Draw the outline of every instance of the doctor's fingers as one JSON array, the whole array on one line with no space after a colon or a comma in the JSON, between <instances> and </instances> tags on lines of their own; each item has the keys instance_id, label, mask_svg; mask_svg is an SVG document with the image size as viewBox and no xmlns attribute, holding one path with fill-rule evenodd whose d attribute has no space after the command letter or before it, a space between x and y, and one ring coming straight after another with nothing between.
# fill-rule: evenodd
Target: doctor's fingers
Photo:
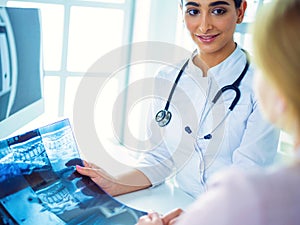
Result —
<instances>
[{"instance_id":1,"label":"doctor's fingers","mask_svg":"<svg viewBox=\"0 0 300 225\"><path fill-rule=\"evenodd\" d=\"M93 169L84 167L76 166L77 172L81 174L82 175L90 177L93 182L95 183L105 191L111 195L115 195L118 194L116 187L118 187L116 179L99 169Z\"/></svg>"},{"instance_id":2,"label":"doctor's fingers","mask_svg":"<svg viewBox=\"0 0 300 225\"><path fill-rule=\"evenodd\" d=\"M84 167L86 167L96 169L102 169L100 167L93 163L89 162L85 160L82 160Z\"/></svg>"},{"instance_id":3,"label":"doctor's fingers","mask_svg":"<svg viewBox=\"0 0 300 225\"><path fill-rule=\"evenodd\" d=\"M106 172L103 169L99 168L95 169L95 168L84 167L77 165L76 168L77 172L81 174L89 177L93 179L104 178L102 179L111 180L114 179Z\"/></svg>"}]
</instances>

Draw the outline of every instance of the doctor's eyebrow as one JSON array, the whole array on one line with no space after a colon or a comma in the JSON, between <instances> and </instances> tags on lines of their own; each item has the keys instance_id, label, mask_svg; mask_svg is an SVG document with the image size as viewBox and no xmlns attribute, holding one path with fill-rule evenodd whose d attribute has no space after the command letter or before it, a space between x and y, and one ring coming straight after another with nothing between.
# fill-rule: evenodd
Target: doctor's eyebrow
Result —
<instances>
[{"instance_id":1,"label":"doctor's eyebrow","mask_svg":"<svg viewBox=\"0 0 300 225\"><path fill-rule=\"evenodd\" d=\"M189 1L191 2L188 2L184 5L186 6L190 6L188 5L198 7L201 5L199 3L193 2Z\"/></svg>"},{"instance_id":2,"label":"doctor's eyebrow","mask_svg":"<svg viewBox=\"0 0 300 225\"><path fill-rule=\"evenodd\" d=\"M211 2L209 5L209 7L212 7L220 5L230 5L230 3L226 1L214 1L216 2ZM188 5L192 6L199 7L202 5L196 2L190 1L186 3L185 6L190 6Z\"/></svg>"}]
</instances>

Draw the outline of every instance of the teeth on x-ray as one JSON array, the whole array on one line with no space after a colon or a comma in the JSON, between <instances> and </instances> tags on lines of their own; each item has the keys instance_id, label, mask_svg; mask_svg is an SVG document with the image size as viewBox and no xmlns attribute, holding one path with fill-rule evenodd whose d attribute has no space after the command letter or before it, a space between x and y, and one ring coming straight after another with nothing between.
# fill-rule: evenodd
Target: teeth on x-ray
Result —
<instances>
[{"instance_id":1,"label":"teeth on x-ray","mask_svg":"<svg viewBox=\"0 0 300 225\"><path fill-rule=\"evenodd\" d=\"M47 158L45 158L46 152L44 147L39 137L28 141L28 143L23 143L20 145L11 146L14 152L14 158L15 162L22 162L27 163L33 165L38 168L41 167L45 166L49 164Z\"/></svg>"},{"instance_id":2,"label":"teeth on x-ray","mask_svg":"<svg viewBox=\"0 0 300 225\"><path fill-rule=\"evenodd\" d=\"M71 154L73 154L73 153L76 148L74 144L72 130L69 128L62 128L62 129L50 133L45 136L43 136L44 142L43 142L46 149L48 153L50 158L55 161L55 159L52 159L52 155L56 157L60 155L64 155L64 157L66 157Z\"/></svg>"},{"instance_id":3,"label":"teeth on x-ray","mask_svg":"<svg viewBox=\"0 0 300 225\"><path fill-rule=\"evenodd\" d=\"M51 211L56 211L54 212L59 213L61 212L66 208L72 206L76 206L78 202L71 196L69 191L61 182L57 182L47 188L41 190L37 192L37 194L41 200L44 205Z\"/></svg>"}]
</instances>

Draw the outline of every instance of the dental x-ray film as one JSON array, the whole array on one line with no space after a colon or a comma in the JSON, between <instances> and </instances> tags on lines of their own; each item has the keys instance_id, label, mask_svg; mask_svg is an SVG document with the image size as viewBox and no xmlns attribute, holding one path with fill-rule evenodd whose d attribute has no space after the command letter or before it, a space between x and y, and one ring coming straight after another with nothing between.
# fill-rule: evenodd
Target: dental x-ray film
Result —
<instances>
[{"instance_id":1,"label":"dental x-ray film","mask_svg":"<svg viewBox=\"0 0 300 225\"><path fill-rule=\"evenodd\" d=\"M28 225L43 224L45 225L70 224L119 225L132 225L136 223L139 217L146 213L129 207L121 203L106 193L87 177L83 176L76 172L75 165L82 165L82 163L69 121L66 119L41 128L13 137L0 141L0 225L5 224L11 225L17 224Z\"/></svg>"}]
</instances>

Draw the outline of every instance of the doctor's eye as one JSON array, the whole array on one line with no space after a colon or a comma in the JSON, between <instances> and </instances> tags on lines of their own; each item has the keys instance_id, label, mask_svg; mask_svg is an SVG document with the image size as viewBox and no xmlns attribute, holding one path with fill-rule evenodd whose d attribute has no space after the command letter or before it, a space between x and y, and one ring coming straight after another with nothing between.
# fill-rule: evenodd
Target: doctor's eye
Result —
<instances>
[{"instance_id":1,"label":"doctor's eye","mask_svg":"<svg viewBox=\"0 0 300 225\"><path fill-rule=\"evenodd\" d=\"M186 13L192 16L195 16L200 14L200 10L196 9L188 9L187 8Z\"/></svg>"},{"instance_id":2,"label":"doctor's eye","mask_svg":"<svg viewBox=\"0 0 300 225\"><path fill-rule=\"evenodd\" d=\"M226 13L227 11L225 9L221 8L216 8L212 10L212 14L217 15L222 15Z\"/></svg>"}]
</instances>

